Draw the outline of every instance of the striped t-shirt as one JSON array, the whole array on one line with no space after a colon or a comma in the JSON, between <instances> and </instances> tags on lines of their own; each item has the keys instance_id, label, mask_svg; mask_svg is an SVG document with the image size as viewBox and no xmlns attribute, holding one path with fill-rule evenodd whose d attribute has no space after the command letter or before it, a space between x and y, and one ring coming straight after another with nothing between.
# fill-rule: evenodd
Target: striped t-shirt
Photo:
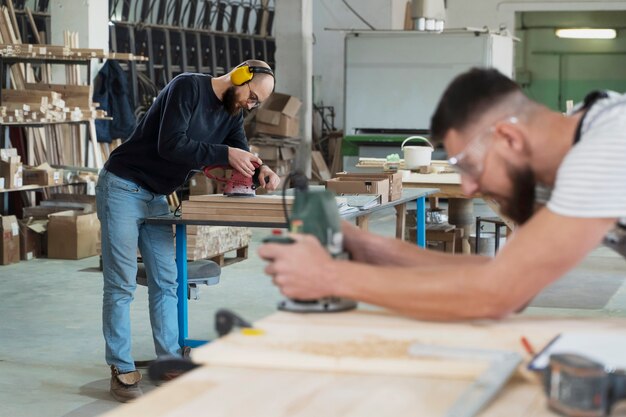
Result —
<instances>
[{"instance_id":1,"label":"striped t-shirt","mask_svg":"<svg viewBox=\"0 0 626 417\"><path fill-rule=\"evenodd\" d=\"M557 172L555 183L547 205L552 212L566 216L586 218L617 218L620 224L626 224L626 95L611 93L609 97L598 100L587 111L580 130L580 139L566 155Z\"/></svg>"}]
</instances>

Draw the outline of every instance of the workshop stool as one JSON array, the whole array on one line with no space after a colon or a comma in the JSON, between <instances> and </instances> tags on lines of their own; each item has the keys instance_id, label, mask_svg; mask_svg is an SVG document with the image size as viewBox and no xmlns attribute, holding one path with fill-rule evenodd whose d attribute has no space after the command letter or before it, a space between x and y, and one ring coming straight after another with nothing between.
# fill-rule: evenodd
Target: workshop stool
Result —
<instances>
[{"instance_id":1,"label":"workshop stool","mask_svg":"<svg viewBox=\"0 0 626 417\"><path fill-rule=\"evenodd\" d=\"M480 236L482 223L490 223L494 224L495 228L495 248L494 255L498 252L500 240L500 231L501 227L507 228L506 224L501 218L497 217L486 217L476 216L476 230L475 249L475 253L478 254L480 253Z\"/></svg>"},{"instance_id":2,"label":"workshop stool","mask_svg":"<svg viewBox=\"0 0 626 417\"><path fill-rule=\"evenodd\" d=\"M462 239L463 235L463 230L447 223L433 223L426 225L426 241L432 241L443 242L444 246L444 251L450 253L454 254L457 239Z\"/></svg>"},{"instance_id":3,"label":"workshop stool","mask_svg":"<svg viewBox=\"0 0 626 417\"><path fill-rule=\"evenodd\" d=\"M188 262L187 272L188 280L188 299L199 300L199 290L198 285L215 285L219 283L221 272L221 268L216 262L209 260L201 260L193 262ZM145 266L143 263L138 263L137 276L137 284L144 286L147 286L147 276Z\"/></svg>"}]
</instances>

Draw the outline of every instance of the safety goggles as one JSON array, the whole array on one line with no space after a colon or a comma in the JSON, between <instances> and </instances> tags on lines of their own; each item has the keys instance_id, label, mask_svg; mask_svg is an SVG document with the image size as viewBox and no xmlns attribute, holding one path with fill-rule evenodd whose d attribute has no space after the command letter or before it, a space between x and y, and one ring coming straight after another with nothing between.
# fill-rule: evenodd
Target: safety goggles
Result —
<instances>
[{"instance_id":1,"label":"safety goggles","mask_svg":"<svg viewBox=\"0 0 626 417\"><path fill-rule=\"evenodd\" d=\"M507 123L516 124L520 120L514 115L503 120L496 122L470 140L463 150L459 153L449 158L448 163L461 174L475 180L481 177L484 169L484 163L489 145L494 134L496 130L496 126L501 123Z\"/></svg>"}]
</instances>

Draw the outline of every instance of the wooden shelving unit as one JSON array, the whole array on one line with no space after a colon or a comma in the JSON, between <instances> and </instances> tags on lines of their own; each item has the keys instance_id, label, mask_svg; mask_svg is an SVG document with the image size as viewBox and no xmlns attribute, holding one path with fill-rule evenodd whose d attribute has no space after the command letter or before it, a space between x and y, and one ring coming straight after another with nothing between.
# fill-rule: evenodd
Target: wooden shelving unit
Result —
<instances>
[{"instance_id":1,"label":"wooden shelving unit","mask_svg":"<svg viewBox=\"0 0 626 417\"><path fill-rule=\"evenodd\" d=\"M74 183L69 183L49 185L27 185L22 187L9 189L4 189L0 188L0 193L18 192L27 191L37 191L37 190L53 188L66 186L70 186L83 185L87 183L81 182L72 182Z\"/></svg>"}]
</instances>

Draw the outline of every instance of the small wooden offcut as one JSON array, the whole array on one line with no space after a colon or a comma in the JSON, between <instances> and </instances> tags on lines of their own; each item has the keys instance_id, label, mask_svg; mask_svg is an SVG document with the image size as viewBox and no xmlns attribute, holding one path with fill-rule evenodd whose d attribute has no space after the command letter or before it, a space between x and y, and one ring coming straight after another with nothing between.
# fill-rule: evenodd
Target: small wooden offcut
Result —
<instances>
[{"instance_id":1,"label":"small wooden offcut","mask_svg":"<svg viewBox=\"0 0 626 417\"><path fill-rule=\"evenodd\" d=\"M464 232L462 228L457 228L453 225L446 223L439 224L426 224L426 242L442 242L444 246L444 251L453 254L456 252L455 247L457 242L463 238ZM408 228L408 240L415 243L416 237L415 226Z\"/></svg>"}]
</instances>

